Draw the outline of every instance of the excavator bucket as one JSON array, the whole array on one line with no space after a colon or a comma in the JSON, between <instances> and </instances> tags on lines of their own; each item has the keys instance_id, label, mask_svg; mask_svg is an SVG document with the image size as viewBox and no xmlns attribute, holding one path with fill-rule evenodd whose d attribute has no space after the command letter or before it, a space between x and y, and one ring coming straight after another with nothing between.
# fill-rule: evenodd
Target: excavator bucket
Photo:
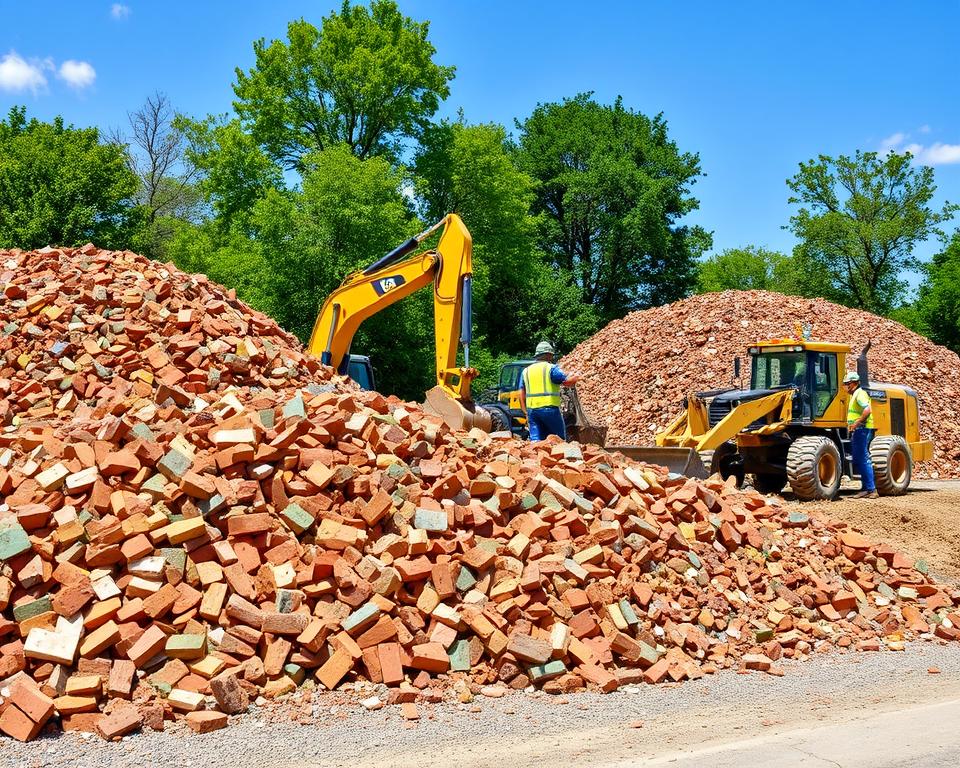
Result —
<instances>
[{"instance_id":1,"label":"excavator bucket","mask_svg":"<svg viewBox=\"0 0 960 768\"><path fill-rule=\"evenodd\" d=\"M488 411L474 403L461 401L453 398L443 390L440 386L436 386L426 392L424 411L430 414L440 416L446 425L452 429L467 431L475 427L489 433L492 428L491 416Z\"/></svg>"},{"instance_id":2,"label":"excavator bucket","mask_svg":"<svg viewBox=\"0 0 960 768\"><path fill-rule=\"evenodd\" d=\"M709 476L709 472L703 463L697 451L691 448L642 446L606 446L605 450L612 452L618 452L631 459L641 462L666 467L670 473L701 479L705 479Z\"/></svg>"}]
</instances>

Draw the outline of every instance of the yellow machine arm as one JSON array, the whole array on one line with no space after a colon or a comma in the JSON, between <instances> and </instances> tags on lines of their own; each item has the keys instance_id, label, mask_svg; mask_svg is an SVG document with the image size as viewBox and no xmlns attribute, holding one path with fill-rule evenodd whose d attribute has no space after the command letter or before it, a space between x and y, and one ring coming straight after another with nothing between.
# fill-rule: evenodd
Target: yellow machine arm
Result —
<instances>
[{"instance_id":1,"label":"yellow machine arm","mask_svg":"<svg viewBox=\"0 0 960 768\"><path fill-rule=\"evenodd\" d=\"M469 366L469 346L472 339L471 306L472 238L459 216L449 213L444 219L390 252L363 270L351 273L325 301L316 320L307 350L341 372L345 372L353 337L364 320L431 283L434 288L436 379L438 388L451 398L469 403L471 382L479 373ZM437 248L404 258L440 228L442 232ZM458 342L464 345L464 367L457 367Z\"/></svg>"},{"instance_id":2,"label":"yellow machine arm","mask_svg":"<svg viewBox=\"0 0 960 768\"><path fill-rule=\"evenodd\" d=\"M787 389L739 405L713 427L709 429L707 411L703 401L695 396L690 396L687 408L662 432L656 436L657 446L693 448L697 451L714 450L758 420L767 416L767 423L754 431L759 434L766 434L780 430L791 420L793 389Z\"/></svg>"}]
</instances>

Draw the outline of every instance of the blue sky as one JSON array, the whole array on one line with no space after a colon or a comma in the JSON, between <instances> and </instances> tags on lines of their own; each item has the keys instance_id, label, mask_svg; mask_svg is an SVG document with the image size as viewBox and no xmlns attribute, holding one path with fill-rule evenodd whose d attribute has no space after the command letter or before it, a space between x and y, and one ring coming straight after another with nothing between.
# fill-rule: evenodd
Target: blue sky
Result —
<instances>
[{"instance_id":1,"label":"blue sky","mask_svg":"<svg viewBox=\"0 0 960 768\"><path fill-rule=\"evenodd\" d=\"M399 0L402 11L417 19L429 19L438 62L457 65L457 75L442 113L452 115L462 106L469 121L497 121L511 127L537 104L592 89L603 102L622 94L627 105L646 113L664 112L680 148L699 152L706 176L694 187L702 206L689 220L713 231L716 249L754 243L789 251L793 237L782 229L790 215L785 182L801 161L817 155L909 146L936 169L938 200L960 201L960 2L703 2L471 2L460 0ZM250 67L254 39L283 37L288 20L303 17L316 24L339 2L181 2L0 0L0 112L24 103L31 114L48 119L59 113L76 125L122 126L126 115L156 89L167 93L178 110L195 115L228 111L235 66ZM925 244L918 253L925 257L936 251L936 243Z\"/></svg>"}]
</instances>

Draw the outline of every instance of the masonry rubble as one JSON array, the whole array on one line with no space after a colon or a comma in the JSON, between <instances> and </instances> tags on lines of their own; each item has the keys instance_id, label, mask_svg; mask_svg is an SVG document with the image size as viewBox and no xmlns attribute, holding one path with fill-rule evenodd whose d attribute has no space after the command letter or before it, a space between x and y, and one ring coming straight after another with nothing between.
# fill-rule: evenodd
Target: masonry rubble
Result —
<instances>
[{"instance_id":1,"label":"masonry rubble","mask_svg":"<svg viewBox=\"0 0 960 768\"><path fill-rule=\"evenodd\" d=\"M762 291L727 291L699 295L667 305L633 313L613 322L574 349L561 363L585 374L577 388L583 406L593 419L609 427L608 444L652 444L654 435L678 416L689 393L710 391L733 386L733 361L736 356L746 359L748 347L760 340L793 336L796 324L811 326L813 338L850 344L856 357L868 340L872 341L868 357L872 380L907 385L918 394L922 436L935 442L934 460L916 465L916 477L960 477L960 356L894 321L819 299L809 299ZM744 386L749 386L749 370L745 367Z\"/></svg>"},{"instance_id":2,"label":"masonry rubble","mask_svg":"<svg viewBox=\"0 0 960 768\"><path fill-rule=\"evenodd\" d=\"M411 404L357 388L310 360L290 337L215 285L137 256L85 249L2 254L4 357L0 385L5 397L0 453L0 732L26 742L45 728L90 731L110 740L178 718L199 733L221 728L254 700L280 698L302 686L333 691L360 680L386 686L389 695L364 698L363 708L401 704L403 718L419 718L417 703L536 686L552 693L696 679L726 668L781 673L780 663L834 648L899 650L910 637L960 640L960 590L933 581L925 567L831 519L783 509L777 502L720 482L678 478L595 447L549 440L535 445L477 431L455 433ZM20 273L47 264L40 281Z\"/></svg>"}]
</instances>

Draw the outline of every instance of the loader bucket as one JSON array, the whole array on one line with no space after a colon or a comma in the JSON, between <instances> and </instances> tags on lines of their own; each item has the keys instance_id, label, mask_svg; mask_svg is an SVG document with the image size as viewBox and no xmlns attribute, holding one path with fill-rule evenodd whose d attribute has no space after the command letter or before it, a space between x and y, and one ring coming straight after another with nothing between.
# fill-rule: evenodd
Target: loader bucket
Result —
<instances>
[{"instance_id":1,"label":"loader bucket","mask_svg":"<svg viewBox=\"0 0 960 768\"><path fill-rule=\"evenodd\" d=\"M706 479L709 475L696 449L675 447L635 446L623 445L625 446L606 446L605 450L612 452L618 452L631 459L641 462L666 467L671 473L699 479Z\"/></svg>"},{"instance_id":2,"label":"loader bucket","mask_svg":"<svg viewBox=\"0 0 960 768\"><path fill-rule=\"evenodd\" d=\"M492 426L491 417L488 411L472 402L465 402L453 398L438 385L426 392L425 402L423 408L425 413L440 416L446 425L452 429L468 431L475 427L490 433Z\"/></svg>"}]
</instances>

